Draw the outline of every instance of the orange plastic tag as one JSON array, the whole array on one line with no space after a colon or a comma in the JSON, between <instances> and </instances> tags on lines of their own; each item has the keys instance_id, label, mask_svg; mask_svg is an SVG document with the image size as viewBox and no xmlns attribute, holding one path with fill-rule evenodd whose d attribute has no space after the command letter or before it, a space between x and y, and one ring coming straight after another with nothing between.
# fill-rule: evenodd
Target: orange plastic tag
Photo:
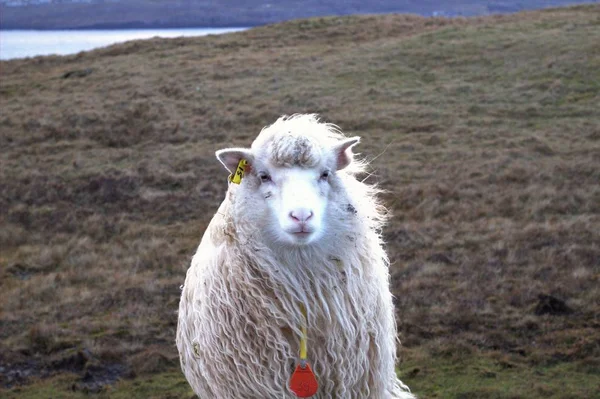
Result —
<instances>
[{"instance_id":1,"label":"orange plastic tag","mask_svg":"<svg viewBox=\"0 0 600 399\"><path fill-rule=\"evenodd\" d=\"M318 389L318 383L314 374L307 362L304 368L299 364L292 375L290 381L290 387L291 391L295 393L297 397L306 398L315 395Z\"/></svg>"}]
</instances>

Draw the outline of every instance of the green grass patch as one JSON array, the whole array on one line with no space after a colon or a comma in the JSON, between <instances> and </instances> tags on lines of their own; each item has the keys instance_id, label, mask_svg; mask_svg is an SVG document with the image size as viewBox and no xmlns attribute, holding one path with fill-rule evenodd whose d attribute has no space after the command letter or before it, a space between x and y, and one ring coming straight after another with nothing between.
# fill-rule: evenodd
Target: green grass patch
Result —
<instances>
[{"instance_id":1,"label":"green grass patch","mask_svg":"<svg viewBox=\"0 0 600 399\"><path fill-rule=\"evenodd\" d=\"M466 356L434 357L427 356L417 359L408 359L403 362L398 372L400 377L420 399L436 398L453 399L479 399L554 398L558 399L573 398L593 398L600 393L600 377L594 368L586 366L584 361L568 363L562 362L549 366L531 365L524 358L500 356L496 353L488 354L477 352Z\"/></svg>"},{"instance_id":2,"label":"green grass patch","mask_svg":"<svg viewBox=\"0 0 600 399\"><path fill-rule=\"evenodd\" d=\"M103 386L100 390L93 389L82 384L78 376L68 374L48 379L38 380L26 386L0 392L1 397L9 399L48 399L52 398L61 399L80 399L93 397L100 399L130 399L135 398L158 399L189 399L195 397L184 376L179 369L149 376L144 376L133 379L120 380L116 384Z\"/></svg>"}]
</instances>

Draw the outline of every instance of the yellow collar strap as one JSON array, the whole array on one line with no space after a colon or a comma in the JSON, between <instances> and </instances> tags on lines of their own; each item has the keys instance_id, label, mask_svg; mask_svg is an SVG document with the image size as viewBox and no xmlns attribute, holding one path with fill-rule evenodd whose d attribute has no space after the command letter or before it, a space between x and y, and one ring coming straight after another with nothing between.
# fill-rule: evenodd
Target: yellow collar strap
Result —
<instances>
[{"instance_id":1,"label":"yellow collar strap","mask_svg":"<svg viewBox=\"0 0 600 399\"><path fill-rule=\"evenodd\" d=\"M304 321L301 327L300 348L300 352L299 356L300 360L300 364L304 367L306 363L307 355L307 315L306 310L303 305L300 305Z\"/></svg>"},{"instance_id":2,"label":"yellow collar strap","mask_svg":"<svg viewBox=\"0 0 600 399\"><path fill-rule=\"evenodd\" d=\"M244 176L245 169L247 164L247 162L245 159L241 159L238 164L238 165L234 174L230 175L228 179L231 183L240 184L242 179Z\"/></svg>"}]
</instances>

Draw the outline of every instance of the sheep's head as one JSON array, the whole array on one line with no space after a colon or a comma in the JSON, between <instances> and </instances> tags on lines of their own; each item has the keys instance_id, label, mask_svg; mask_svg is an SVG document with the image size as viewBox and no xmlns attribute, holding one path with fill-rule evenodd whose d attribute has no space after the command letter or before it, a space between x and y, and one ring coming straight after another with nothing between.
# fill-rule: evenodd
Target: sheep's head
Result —
<instances>
[{"instance_id":1,"label":"sheep's head","mask_svg":"<svg viewBox=\"0 0 600 399\"><path fill-rule=\"evenodd\" d=\"M340 189L341 185L339 171L347 167L352 161L351 147L359 142L359 137L345 138L333 125L322 123L313 115L297 115L278 119L274 124L263 129L250 148L228 148L216 152L217 157L230 172L234 173L241 159L245 159L247 163L244 178L239 188L239 197L249 205L252 221L268 240L281 244L300 246L314 243L326 234L330 216L328 211L331 206L330 201Z\"/></svg>"}]
</instances>

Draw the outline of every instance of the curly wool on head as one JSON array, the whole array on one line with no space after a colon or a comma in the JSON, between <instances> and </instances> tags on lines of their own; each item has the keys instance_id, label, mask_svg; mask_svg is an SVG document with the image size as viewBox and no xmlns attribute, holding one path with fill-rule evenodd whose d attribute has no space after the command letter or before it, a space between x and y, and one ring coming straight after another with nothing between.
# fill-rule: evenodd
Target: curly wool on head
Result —
<instances>
[{"instance_id":1,"label":"curly wool on head","mask_svg":"<svg viewBox=\"0 0 600 399\"><path fill-rule=\"evenodd\" d=\"M275 165L281 167L290 167L295 165L307 167L313 167L321 161L322 156L317 146L307 137L299 136L286 135L284 136L277 136L270 141L267 150L272 156L268 159Z\"/></svg>"},{"instance_id":2,"label":"curly wool on head","mask_svg":"<svg viewBox=\"0 0 600 399\"><path fill-rule=\"evenodd\" d=\"M287 385L298 358L302 325L306 322L308 333L308 357L320 386L315 398L414 398L395 375L396 347L396 326L389 284L388 261L379 232L387 214L376 198L377 190L356 179L356 173L365 165L354 160L350 149L359 139L347 139L336 126L320 122L315 115L296 115L281 118L261 131L250 149L228 149L218 153L219 158L230 171L241 157L249 161L250 170L239 185L230 184L226 197L207 229L188 271L180 302L177 341L183 371L195 392L202 398L295 398ZM286 230L287 226L306 228L306 234ZM309 195L294 202L295 197L305 195L307 190ZM311 240L310 236L320 232L319 238Z\"/></svg>"},{"instance_id":3,"label":"curly wool on head","mask_svg":"<svg viewBox=\"0 0 600 399\"><path fill-rule=\"evenodd\" d=\"M291 116L283 116L271 125L263 128L252 144L252 150L256 152L258 158L266 160L279 167L289 167L293 166L314 167L327 156L331 147L341 140L346 138L335 124L321 123L316 114L296 114ZM355 162L355 166L359 166L361 162Z\"/></svg>"}]
</instances>

